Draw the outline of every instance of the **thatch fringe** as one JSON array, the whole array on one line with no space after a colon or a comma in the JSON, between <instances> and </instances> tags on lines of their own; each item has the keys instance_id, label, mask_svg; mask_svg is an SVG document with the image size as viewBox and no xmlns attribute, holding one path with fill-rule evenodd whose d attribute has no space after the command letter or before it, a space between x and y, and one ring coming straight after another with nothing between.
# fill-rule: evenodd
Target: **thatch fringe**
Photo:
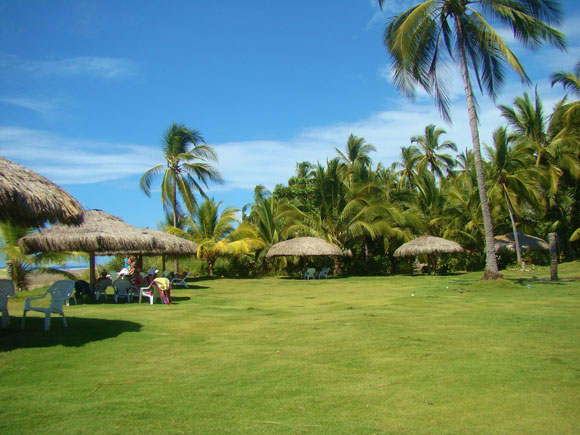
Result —
<instances>
[{"instance_id":1,"label":"thatch fringe","mask_svg":"<svg viewBox=\"0 0 580 435\"><path fill-rule=\"evenodd\" d=\"M394 252L394 256L398 257L405 256L414 256L424 254L451 253L460 253L464 251L462 247L458 243L434 236L424 235L402 245Z\"/></svg>"},{"instance_id":2,"label":"thatch fringe","mask_svg":"<svg viewBox=\"0 0 580 435\"><path fill-rule=\"evenodd\" d=\"M0 220L13 222L25 226L42 227L47 221L51 223L60 222L75 224L81 222L83 209L80 203L67 192L46 178L29 169L0 156Z\"/></svg>"},{"instance_id":3,"label":"thatch fringe","mask_svg":"<svg viewBox=\"0 0 580 435\"><path fill-rule=\"evenodd\" d=\"M176 255L193 254L197 253L197 245L190 241L156 230L138 228L126 223L119 218L111 215L101 210L86 210L84 214L83 223L77 226L58 224L20 239L19 243L25 252L74 251L80 251L91 252L97 255L109 255L129 253L151 255L172 254Z\"/></svg>"},{"instance_id":4,"label":"thatch fringe","mask_svg":"<svg viewBox=\"0 0 580 435\"><path fill-rule=\"evenodd\" d=\"M313 237L299 237L274 244L269 250L266 256L268 258L278 256L342 256L343 254L339 248L321 239Z\"/></svg>"}]
</instances>

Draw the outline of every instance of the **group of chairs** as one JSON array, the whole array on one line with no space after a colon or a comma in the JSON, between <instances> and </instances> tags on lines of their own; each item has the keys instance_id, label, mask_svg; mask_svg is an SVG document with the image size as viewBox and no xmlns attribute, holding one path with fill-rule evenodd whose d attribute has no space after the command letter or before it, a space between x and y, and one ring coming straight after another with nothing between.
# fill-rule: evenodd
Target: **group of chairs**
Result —
<instances>
[{"instance_id":1,"label":"group of chairs","mask_svg":"<svg viewBox=\"0 0 580 435\"><path fill-rule=\"evenodd\" d=\"M186 272L177 275L170 271L166 271L157 277L157 270L153 266L145 277L142 273L141 280L142 283L148 283L147 287L138 286L132 283L126 276L114 279L110 276L96 283L94 294L98 302L102 296L106 302L108 295L106 290L110 287L114 288L113 299L116 304L120 298L130 302L137 297L140 303L143 297L149 298L151 304L158 299L165 303L171 303L171 289L176 286L181 286L188 288L186 281L190 273Z\"/></svg>"},{"instance_id":2,"label":"group of chairs","mask_svg":"<svg viewBox=\"0 0 580 435\"><path fill-rule=\"evenodd\" d=\"M302 279L317 279L315 278L321 279L323 278L328 279L328 275L329 269L327 268L323 268L317 273L315 268L307 268L302 271L301 276Z\"/></svg>"},{"instance_id":3,"label":"group of chairs","mask_svg":"<svg viewBox=\"0 0 580 435\"><path fill-rule=\"evenodd\" d=\"M147 287L138 287L133 284L125 277L114 281L109 277L98 282L95 287L94 295L98 301L102 295L107 300L107 288L112 287L114 291L113 297L116 304L120 298L124 298L130 303L134 297L141 303L143 297L148 298L151 305L158 299L161 303L172 304L171 293L172 285L181 285L188 288L185 279L189 276L189 272L174 277L170 280L164 276L152 278ZM65 328L67 324L63 308L69 304L69 299L74 298L75 280L58 280L52 284L46 292L40 296L26 298L21 326L23 329L28 311L42 312L45 316L44 330L49 331L51 314L59 314L62 318ZM8 309L8 298L15 296L15 285L11 279L0 279L0 299L1 327L4 328L11 323ZM49 306L45 303L40 306L35 303L50 298Z\"/></svg>"}]
</instances>

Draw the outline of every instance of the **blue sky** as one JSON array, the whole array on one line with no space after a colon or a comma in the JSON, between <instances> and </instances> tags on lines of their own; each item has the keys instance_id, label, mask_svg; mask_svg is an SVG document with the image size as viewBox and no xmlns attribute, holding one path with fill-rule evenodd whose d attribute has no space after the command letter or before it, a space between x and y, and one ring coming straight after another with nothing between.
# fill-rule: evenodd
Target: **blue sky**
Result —
<instances>
[{"instance_id":1,"label":"blue sky","mask_svg":"<svg viewBox=\"0 0 580 435\"><path fill-rule=\"evenodd\" d=\"M155 188L150 199L138 189L138 181L145 170L162 161L161 136L174 120L199 130L220 156L218 168L227 182L206 191L225 205L239 208L252 200L254 186L261 183L270 189L293 175L297 161L324 162L335 155L335 148L343 148L350 133L361 136L377 148L372 160L388 165L399 157L400 147L408 145L410 136L421 134L427 124L433 123L448 130L445 140L454 140L462 151L471 144L460 76L453 76L453 126L445 125L431 99L420 92L414 103L401 96L390 82L388 57L381 41L386 19L417 1L391 1L382 12L372 0L331 0L276 2L264 0L232 1L64 1L0 0L0 154L47 176L79 199L85 208L99 208L137 226L154 228L163 216L159 190ZM549 73L558 70L571 70L580 57L580 7L577 0L561 1L567 19L562 28L568 39L568 51L564 53L548 47L534 53L512 44L541 95L548 111L563 94L561 88L550 88ZM493 102L479 96L482 142L489 142L492 130L503 123ZM507 104L527 90L515 76L510 75L497 102Z\"/></svg>"}]
</instances>

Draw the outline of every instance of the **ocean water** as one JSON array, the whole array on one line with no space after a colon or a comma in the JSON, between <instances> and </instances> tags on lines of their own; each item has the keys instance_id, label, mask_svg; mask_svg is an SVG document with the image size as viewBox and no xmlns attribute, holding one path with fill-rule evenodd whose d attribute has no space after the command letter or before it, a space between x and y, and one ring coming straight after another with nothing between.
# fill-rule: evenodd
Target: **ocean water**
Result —
<instances>
[{"instance_id":1,"label":"ocean water","mask_svg":"<svg viewBox=\"0 0 580 435\"><path fill-rule=\"evenodd\" d=\"M85 262L81 261L77 262L70 262L63 265L48 265L48 267L53 267L61 269L70 270L76 270L85 269L89 268L89 262L88 260ZM100 256L95 259L97 267L109 262L114 258L111 256ZM2 255L0 258L0 268L5 268L5 259Z\"/></svg>"}]
</instances>

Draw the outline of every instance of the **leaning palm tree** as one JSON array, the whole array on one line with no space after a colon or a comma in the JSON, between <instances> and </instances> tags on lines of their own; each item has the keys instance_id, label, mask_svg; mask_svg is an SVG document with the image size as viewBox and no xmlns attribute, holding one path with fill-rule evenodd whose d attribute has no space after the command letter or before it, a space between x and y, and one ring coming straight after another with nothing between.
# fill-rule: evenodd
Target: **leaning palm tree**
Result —
<instances>
[{"instance_id":1,"label":"leaning palm tree","mask_svg":"<svg viewBox=\"0 0 580 435\"><path fill-rule=\"evenodd\" d=\"M196 130L189 129L185 125L173 123L171 127L166 131L163 141L163 148L165 163L155 165L144 173L140 181L140 187L149 197L151 193L151 184L158 174L164 173L161 188L161 196L165 211L173 211L173 226L177 226L179 215L178 193L182 198L187 209L191 212L197 207L194 192L195 191L206 197L202 185L207 188L208 181L223 182L218 170L212 166L209 162L217 162L217 156L213 148L205 143L201 134Z\"/></svg>"},{"instance_id":2,"label":"leaning palm tree","mask_svg":"<svg viewBox=\"0 0 580 435\"><path fill-rule=\"evenodd\" d=\"M541 204L540 191L537 187L542 177L542 171L534 165L532 152L533 148L525 142L521 141L516 145L517 135L509 134L506 127L496 129L493 133L493 147L486 146L487 153L489 158L490 182L489 194L492 199L495 195L505 202L512 226L515 243L517 263L522 264L521 252L516 222L516 214L520 214L520 208L522 204L528 204L536 209Z\"/></svg>"},{"instance_id":3,"label":"leaning palm tree","mask_svg":"<svg viewBox=\"0 0 580 435\"><path fill-rule=\"evenodd\" d=\"M484 277L498 276L499 272L494 247L493 228L485 183L485 179L481 155L476 105L472 84L473 76L482 92L484 87L488 95L494 99L504 80L504 67L507 63L524 81L529 82L529 78L520 62L496 30L489 24L484 15L510 27L513 31L515 38L531 48L538 48L545 40L561 49L566 48L563 34L552 27L551 23L559 23L562 17L556 0L426 0L390 20L385 31L384 42L394 62L394 82L407 96L414 97L416 86L421 86L434 97L444 118L450 120L450 102L444 81L444 69L449 58L459 64L463 81L468 109L480 199L484 225L486 252L486 265ZM386 0L378 0L381 7Z\"/></svg>"}]
</instances>

